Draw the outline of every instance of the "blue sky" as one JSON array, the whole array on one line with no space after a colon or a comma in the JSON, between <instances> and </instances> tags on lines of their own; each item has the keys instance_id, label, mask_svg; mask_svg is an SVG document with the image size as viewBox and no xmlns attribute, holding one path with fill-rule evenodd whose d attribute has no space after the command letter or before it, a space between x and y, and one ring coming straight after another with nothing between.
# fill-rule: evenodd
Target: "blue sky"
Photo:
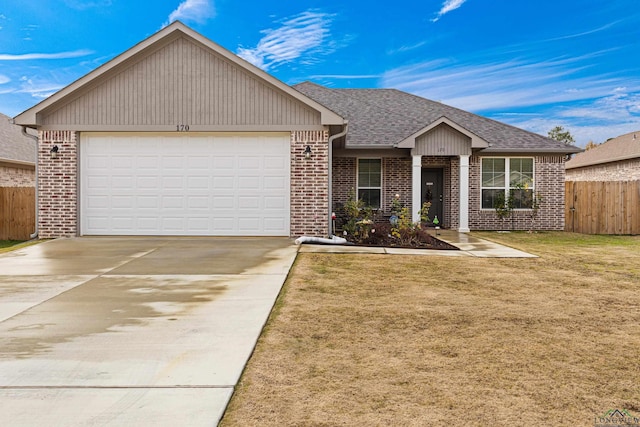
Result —
<instances>
[{"instance_id":1,"label":"blue sky","mask_svg":"<svg viewBox=\"0 0 640 427\"><path fill-rule=\"evenodd\" d=\"M640 130L640 10L637 0L533 0L430 0L395 2L375 0L278 2L217 0L3 0L0 6L0 112L14 116L121 53L176 19L291 85L306 80L337 88L396 88L543 134L558 124L569 130L583 147L590 139L597 143L624 133Z\"/></svg>"}]
</instances>

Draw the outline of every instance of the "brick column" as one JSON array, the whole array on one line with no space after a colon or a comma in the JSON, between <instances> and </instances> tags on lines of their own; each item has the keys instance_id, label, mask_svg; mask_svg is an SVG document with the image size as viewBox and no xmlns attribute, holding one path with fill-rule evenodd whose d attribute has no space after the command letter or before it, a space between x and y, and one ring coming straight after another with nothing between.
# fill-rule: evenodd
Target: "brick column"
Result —
<instances>
[{"instance_id":1,"label":"brick column","mask_svg":"<svg viewBox=\"0 0 640 427\"><path fill-rule=\"evenodd\" d=\"M296 131L291 133L291 213L290 232L292 237L303 236L328 236L328 142L329 132L325 131ZM306 158L305 150L308 145L311 150L310 158Z\"/></svg>"},{"instance_id":2,"label":"brick column","mask_svg":"<svg viewBox=\"0 0 640 427\"><path fill-rule=\"evenodd\" d=\"M77 198L78 194L77 183L78 164L77 159L77 133L72 131L39 131L38 158L39 165L38 178L38 194L39 206L38 212L39 238L73 237L77 235ZM56 157L52 156L51 149L55 146L59 147Z\"/></svg>"}]
</instances>

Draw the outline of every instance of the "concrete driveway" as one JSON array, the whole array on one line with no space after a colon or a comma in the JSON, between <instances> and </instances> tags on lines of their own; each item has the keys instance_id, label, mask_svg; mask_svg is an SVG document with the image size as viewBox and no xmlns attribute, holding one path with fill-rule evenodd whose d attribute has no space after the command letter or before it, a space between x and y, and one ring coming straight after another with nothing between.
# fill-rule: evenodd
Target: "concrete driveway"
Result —
<instances>
[{"instance_id":1,"label":"concrete driveway","mask_svg":"<svg viewBox=\"0 0 640 427\"><path fill-rule=\"evenodd\" d=\"M81 238L50 241L0 256L0 420L0 425L22 426L91 425L135 426L215 426L223 413L296 255L297 247L287 238L135 238Z\"/></svg>"}]
</instances>

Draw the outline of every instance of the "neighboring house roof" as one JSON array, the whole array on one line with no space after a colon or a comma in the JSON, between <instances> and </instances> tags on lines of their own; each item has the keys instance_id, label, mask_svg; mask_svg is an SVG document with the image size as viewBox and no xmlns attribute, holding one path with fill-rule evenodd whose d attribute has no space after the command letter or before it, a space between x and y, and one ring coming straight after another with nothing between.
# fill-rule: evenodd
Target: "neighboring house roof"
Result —
<instances>
[{"instance_id":1,"label":"neighboring house roof","mask_svg":"<svg viewBox=\"0 0 640 427\"><path fill-rule=\"evenodd\" d=\"M604 143L577 155L566 163L566 169L570 169L620 161L629 159L640 158L640 131L636 131L609 140Z\"/></svg>"},{"instance_id":2,"label":"neighboring house roof","mask_svg":"<svg viewBox=\"0 0 640 427\"><path fill-rule=\"evenodd\" d=\"M483 152L531 152L572 153L581 152L580 148L562 143L549 138L434 101L394 89L331 89L309 82L304 82L293 86L296 89L347 119L349 123L346 145L349 148L373 148L404 147L403 142L408 138L430 129L430 125L439 121L444 123L452 122L465 130L467 135L489 145Z\"/></svg>"},{"instance_id":3,"label":"neighboring house roof","mask_svg":"<svg viewBox=\"0 0 640 427\"><path fill-rule=\"evenodd\" d=\"M320 113L322 125L340 125L344 124L344 119L316 101L299 92L267 73L186 26L178 21L176 21L103 65L62 89L46 99L15 117L15 123L35 128L40 124L37 118L39 113L50 111L74 98L82 89L98 83L101 77L109 75L111 71L116 70L121 66L125 66L134 58L150 52L164 40L183 35L199 43L224 58L228 62L246 70L266 82L280 91Z\"/></svg>"},{"instance_id":4,"label":"neighboring house roof","mask_svg":"<svg viewBox=\"0 0 640 427\"><path fill-rule=\"evenodd\" d=\"M36 158L36 142L31 138L27 137L22 134L21 127L13 124L10 117L0 113L0 162L21 164L28 165L34 165Z\"/></svg>"}]
</instances>

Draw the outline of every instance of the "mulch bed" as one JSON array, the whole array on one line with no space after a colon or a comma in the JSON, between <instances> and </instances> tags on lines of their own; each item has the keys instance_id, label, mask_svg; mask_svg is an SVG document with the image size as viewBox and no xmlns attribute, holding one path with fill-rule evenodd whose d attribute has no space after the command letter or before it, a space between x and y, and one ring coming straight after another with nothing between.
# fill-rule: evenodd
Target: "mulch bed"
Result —
<instances>
[{"instance_id":1,"label":"mulch bed","mask_svg":"<svg viewBox=\"0 0 640 427\"><path fill-rule=\"evenodd\" d=\"M447 250L459 250L458 248L447 243L427 233L427 230L421 229L413 231L411 235L405 235L400 238L392 236L391 229L391 225L387 223L377 223L372 227L372 231L368 237L357 242L352 235L343 236L352 244L357 246L384 247L418 249Z\"/></svg>"}]
</instances>

